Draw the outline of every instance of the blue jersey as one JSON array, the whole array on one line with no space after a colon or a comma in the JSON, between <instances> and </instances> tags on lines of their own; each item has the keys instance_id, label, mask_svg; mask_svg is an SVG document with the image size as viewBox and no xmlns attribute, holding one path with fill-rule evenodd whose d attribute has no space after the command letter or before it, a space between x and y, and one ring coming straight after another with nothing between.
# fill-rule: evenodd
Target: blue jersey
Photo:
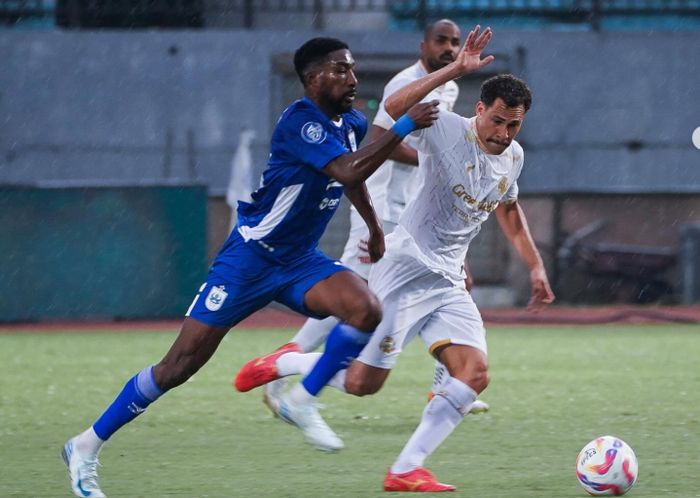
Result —
<instances>
[{"instance_id":1,"label":"blue jersey","mask_svg":"<svg viewBox=\"0 0 700 498\"><path fill-rule=\"evenodd\" d=\"M356 150L367 131L367 120L363 114L355 110L342 114L340 123L334 122L309 99L305 97L296 101L283 112L273 132L268 166L263 175L261 185L252 195L252 203L239 201L237 226L222 250L218 259L226 259L226 252L235 237L241 236L249 247L273 262L286 263L303 256L317 247L320 238L338 206L343 193L342 185L322 172L323 168L335 158Z\"/></svg>"}]
</instances>

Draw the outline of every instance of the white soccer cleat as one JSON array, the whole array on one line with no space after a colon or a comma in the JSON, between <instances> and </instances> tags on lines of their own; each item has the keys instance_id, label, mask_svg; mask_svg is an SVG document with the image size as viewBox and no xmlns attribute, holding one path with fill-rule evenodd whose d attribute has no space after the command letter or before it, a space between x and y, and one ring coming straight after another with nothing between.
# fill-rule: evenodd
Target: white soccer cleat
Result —
<instances>
[{"instance_id":1,"label":"white soccer cleat","mask_svg":"<svg viewBox=\"0 0 700 498\"><path fill-rule=\"evenodd\" d=\"M74 444L74 439L70 439L65 444L61 452L61 456L64 463L68 467L72 490L75 496L85 498L106 498L105 494L100 490L97 480L97 466L99 462L96 457L92 458L86 458L80 454Z\"/></svg>"},{"instance_id":2,"label":"white soccer cleat","mask_svg":"<svg viewBox=\"0 0 700 498\"><path fill-rule=\"evenodd\" d=\"M263 385L263 402L270 410L275 418L279 417L278 413L281 399L288 383L284 377Z\"/></svg>"},{"instance_id":3,"label":"white soccer cleat","mask_svg":"<svg viewBox=\"0 0 700 498\"><path fill-rule=\"evenodd\" d=\"M333 431L322 418L315 403L294 403L287 394L283 394L279 401L279 408L277 413L282 420L301 429L307 441L316 448L322 451L332 452L340 450L344 448L344 443Z\"/></svg>"},{"instance_id":4,"label":"white soccer cleat","mask_svg":"<svg viewBox=\"0 0 700 498\"><path fill-rule=\"evenodd\" d=\"M477 399L476 399L470 408L469 413L472 414L476 414L483 413L489 411L490 407L487 403L481 400Z\"/></svg>"}]
</instances>

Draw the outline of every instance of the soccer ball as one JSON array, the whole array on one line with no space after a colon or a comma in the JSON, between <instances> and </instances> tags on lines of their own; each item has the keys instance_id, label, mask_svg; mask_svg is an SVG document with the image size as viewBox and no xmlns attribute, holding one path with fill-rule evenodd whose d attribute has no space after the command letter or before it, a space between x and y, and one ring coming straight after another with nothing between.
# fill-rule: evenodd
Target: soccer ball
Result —
<instances>
[{"instance_id":1,"label":"soccer ball","mask_svg":"<svg viewBox=\"0 0 700 498\"><path fill-rule=\"evenodd\" d=\"M636 483L638 472L638 464L635 454L629 445L622 440L613 436L601 436L588 443L579 453L576 462L576 473L580 484L592 496L607 496L611 495L618 496L625 494Z\"/></svg>"}]
</instances>

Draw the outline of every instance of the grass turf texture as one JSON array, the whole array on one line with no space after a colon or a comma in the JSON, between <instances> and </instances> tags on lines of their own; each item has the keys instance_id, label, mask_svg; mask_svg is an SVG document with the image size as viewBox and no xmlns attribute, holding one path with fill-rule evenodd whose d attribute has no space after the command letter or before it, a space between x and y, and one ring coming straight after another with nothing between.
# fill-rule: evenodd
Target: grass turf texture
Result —
<instances>
[{"instance_id":1,"label":"grass turf texture","mask_svg":"<svg viewBox=\"0 0 700 498\"><path fill-rule=\"evenodd\" d=\"M612 434L623 438L634 448L640 463L640 478L629 497L697 497L698 449L700 445L700 326L653 326L533 327L488 329L492 382L482 398L492 404L490 413L468 417L426 464L442 481L458 485L458 495L491 498L587 496L575 479L574 460L580 448L597 435ZM230 388L230 379L243 362L288 340L292 331L231 331L210 363L189 382L163 397L143 415L114 436L101 455L100 479L103 490L109 497L388 497L380 489L383 475L417 424L430 383L433 364L417 340L405 352L383 391L373 397L354 398L329 389L323 393L324 416L345 440L347 449L338 454L323 454L308 447L297 430L272 418L261 402L260 389L242 395ZM60 332L0 334L0 463L0 497L69 497L67 474L57 455L64 440L87 427L135 372L161 357L176 333L145 331L120 332Z\"/></svg>"}]
</instances>

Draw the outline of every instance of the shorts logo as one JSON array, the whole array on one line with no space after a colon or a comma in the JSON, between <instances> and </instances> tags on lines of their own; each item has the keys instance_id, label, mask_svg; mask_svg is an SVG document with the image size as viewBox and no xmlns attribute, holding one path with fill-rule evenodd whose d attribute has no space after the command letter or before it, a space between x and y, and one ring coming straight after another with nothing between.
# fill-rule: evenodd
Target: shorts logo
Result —
<instances>
[{"instance_id":1,"label":"shorts logo","mask_svg":"<svg viewBox=\"0 0 700 498\"><path fill-rule=\"evenodd\" d=\"M389 353L393 352L395 349L395 343L394 339L390 336L385 336L381 341L379 345L379 349L383 352L388 354Z\"/></svg>"},{"instance_id":2,"label":"shorts logo","mask_svg":"<svg viewBox=\"0 0 700 498\"><path fill-rule=\"evenodd\" d=\"M301 136L304 141L308 143L315 144L321 143L326 139L327 133L321 124L317 122L308 122L303 125L301 132Z\"/></svg>"},{"instance_id":3,"label":"shorts logo","mask_svg":"<svg viewBox=\"0 0 700 498\"><path fill-rule=\"evenodd\" d=\"M224 286L217 287L212 287L205 301L205 306L208 310L212 311L216 311L220 309L228 295L228 293L224 291Z\"/></svg>"}]
</instances>

